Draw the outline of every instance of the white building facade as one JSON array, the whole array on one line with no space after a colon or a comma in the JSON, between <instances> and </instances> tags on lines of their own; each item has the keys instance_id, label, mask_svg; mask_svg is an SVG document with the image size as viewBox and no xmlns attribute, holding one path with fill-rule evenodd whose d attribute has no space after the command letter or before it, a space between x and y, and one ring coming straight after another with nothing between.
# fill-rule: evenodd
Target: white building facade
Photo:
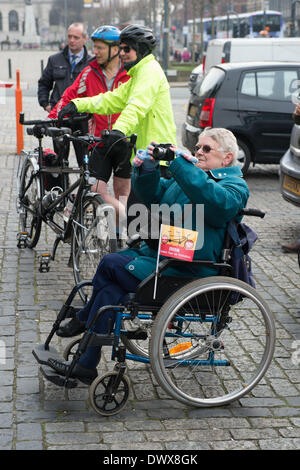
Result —
<instances>
[{"instance_id":1,"label":"white building facade","mask_svg":"<svg viewBox=\"0 0 300 470\"><path fill-rule=\"evenodd\" d=\"M5 0L0 0L0 42L8 40L13 43L18 41L22 44L24 35L25 13L25 9L26 5L24 0L13 0L9 1ZM36 23L37 32L41 38L41 42L45 42L57 40L61 40L64 36L64 28L57 26L50 26L50 14L53 4L53 0L31 0Z\"/></svg>"}]
</instances>

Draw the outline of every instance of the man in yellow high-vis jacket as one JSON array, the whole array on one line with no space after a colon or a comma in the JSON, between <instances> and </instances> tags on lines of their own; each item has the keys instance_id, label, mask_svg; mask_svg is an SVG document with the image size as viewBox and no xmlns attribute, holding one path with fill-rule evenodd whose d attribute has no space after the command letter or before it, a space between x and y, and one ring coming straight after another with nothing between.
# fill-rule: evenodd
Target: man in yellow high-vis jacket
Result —
<instances>
[{"instance_id":1,"label":"man in yellow high-vis jacket","mask_svg":"<svg viewBox=\"0 0 300 470\"><path fill-rule=\"evenodd\" d=\"M137 134L136 149L145 149L152 140L158 143L171 143L176 145L176 128L172 109L169 84L164 72L152 53L156 45L156 40L151 30L147 27L136 25L128 25L121 31L120 40L120 56L131 79L111 92L102 93L93 97L79 98L74 99L65 107L61 111L59 115L60 120L67 115L73 115L79 112L102 114L121 113L107 139L107 148L114 148L116 152L123 152L119 142L124 141L124 137L133 134ZM132 204L129 200L128 205Z\"/></svg>"}]
</instances>

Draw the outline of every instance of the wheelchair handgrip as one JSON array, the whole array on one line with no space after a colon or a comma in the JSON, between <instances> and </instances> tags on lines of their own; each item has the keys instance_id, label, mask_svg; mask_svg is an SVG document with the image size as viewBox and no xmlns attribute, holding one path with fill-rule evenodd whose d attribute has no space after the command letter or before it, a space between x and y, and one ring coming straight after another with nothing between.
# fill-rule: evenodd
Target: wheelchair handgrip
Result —
<instances>
[{"instance_id":1,"label":"wheelchair handgrip","mask_svg":"<svg viewBox=\"0 0 300 470\"><path fill-rule=\"evenodd\" d=\"M239 215L252 216L263 218L264 218L265 214L266 213L258 209L244 208L240 213Z\"/></svg>"}]
</instances>

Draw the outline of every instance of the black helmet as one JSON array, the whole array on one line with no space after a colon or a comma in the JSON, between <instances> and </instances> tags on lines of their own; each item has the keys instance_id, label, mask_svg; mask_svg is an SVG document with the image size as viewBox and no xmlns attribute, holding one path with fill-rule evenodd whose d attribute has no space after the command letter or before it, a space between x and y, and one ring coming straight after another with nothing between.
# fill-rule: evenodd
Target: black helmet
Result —
<instances>
[{"instance_id":1,"label":"black helmet","mask_svg":"<svg viewBox=\"0 0 300 470\"><path fill-rule=\"evenodd\" d=\"M156 39L151 29L144 26L134 25L128 25L121 31L120 38L120 42L128 43L126 41L134 42L139 45L142 44L146 45L150 53L155 48L156 44Z\"/></svg>"}]
</instances>

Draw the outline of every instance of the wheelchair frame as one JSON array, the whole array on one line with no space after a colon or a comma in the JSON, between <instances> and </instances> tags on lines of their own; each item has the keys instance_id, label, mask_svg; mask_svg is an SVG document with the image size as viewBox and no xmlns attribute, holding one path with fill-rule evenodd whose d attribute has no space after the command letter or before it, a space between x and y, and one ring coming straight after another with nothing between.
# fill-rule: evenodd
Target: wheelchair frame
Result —
<instances>
[{"instance_id":1,"label":"wheelchair frame","mask_svg":"<svg viewBox=\"0 0 300 470\"><path fill-rule=\"evenodd\" d=\"M271 312L264 300L251 286L237 279L232 278L232 268L228 261L230 254L228 247L229 238L226 237L223 251L224 255L220 264L207 260L197 260L192 263L218 268L220 275L201 279L179 278L160 275L172 264L178 266L188 262L174 259L165 259L159 263L159 286L157 298L153 301L154 272L140 283L135 294L130 294L127 302L120 306L110 305L100 308L91 321L81 339L73 340L64 353L64 358L68 359L72 353L72 348L77 345L67 376L62 376L49 366L48 359L52 358L62 361L63 359L50 344L52 338L64 319L73 315L72 301L77 293L83 286L92 285L91 281L84 282L73 288L66 302L62 307L44 344L38 345L33 349L33 354L40 365L41 371L46 379L57 385L72 389L77 386L78 380L71 377L74 367L88 346L112 346L111 360L116 361L114 370L96 378L90 385L89 396L92 407L99 415L109 416L117 413L126 405L129 395L129 382L125 374L127 360L149 364L158 383L168 395L190 406L204 407L225 405L240 398L251 390L264 376L272 360L275 344L275 327ZM146 320L153 321L148 354L127 353L125 343L130 352L130 341L138 340L124 327L125 321ZM110 324L107 334L98 334L92 330L102 312L112 309L116 311L114 330ZM235 292L242 296L243 300L234 305L230 303L231 295ZM224 394L212 396L215 379L219 382L216 387L216 394L223 386ZM227 380L225 370L233 369L234 379ZM237 386L236 390L230 390L231 382L236 382ZM202 380L209 382L210 375L213 380L208 386L202 384ZM231 322L238 324L238 328L232 327ZM238 351L245 355L239 359ZM202 379L196 380L204 370ZM255 211L248 215L259 215ZM203 395L198 396L198 388ZM246 327L242 325L245 319ZM169 295L165 298L166 290ZM167 285L172 292L168 292Z\"/></svg>"}]
</instances>

